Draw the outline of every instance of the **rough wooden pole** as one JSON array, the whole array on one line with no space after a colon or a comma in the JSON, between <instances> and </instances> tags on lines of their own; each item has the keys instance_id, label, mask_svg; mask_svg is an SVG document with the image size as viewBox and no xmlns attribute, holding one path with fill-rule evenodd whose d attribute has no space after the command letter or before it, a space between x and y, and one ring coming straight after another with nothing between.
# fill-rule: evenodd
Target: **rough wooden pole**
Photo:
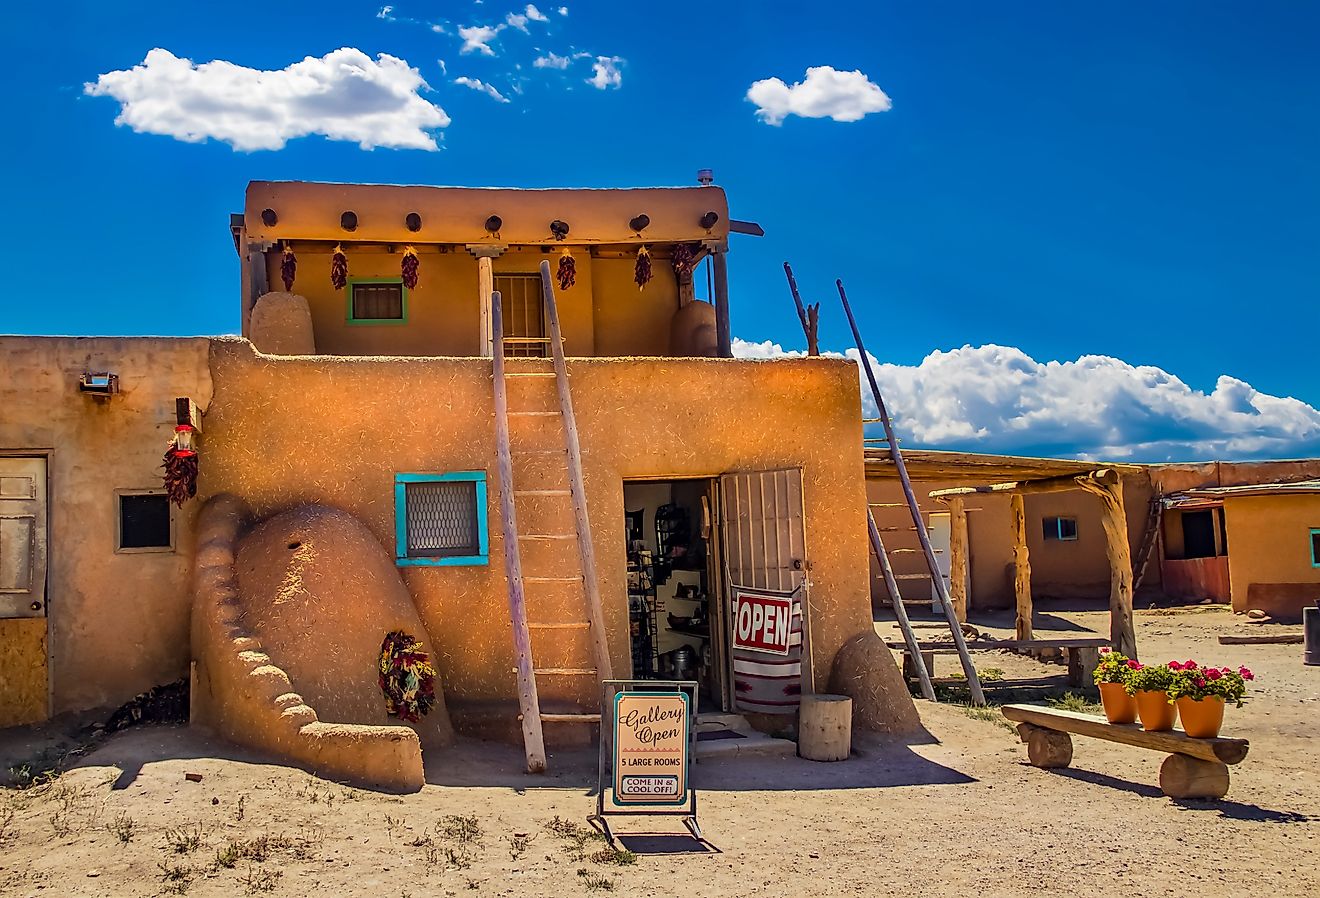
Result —
<instances>
[{"instance_id":1,"label":"rough wooden pole","mask_svg":"<svg viewBox=\"0 0 1320 898\"><path fill-rule=\"evenodd\" d=\"M804 331L809 356L819 356L818 333L818 317L819 303L807 308L802 301L790 263L784 261L783 265L800 323Z\"/></svg>"},{"instance_id":2,"label":"rough wooden pole","mask_svg":"<svg viewBox=\"0 0 1320 898\"><path fill-rule=\"evenodd\" d=\"M528 770L531 774L545 772L546 762L542 725L526 611L515 509L502 338L502 299L498 292L492 294L489 306L492 312L494 404L497 445L497 464L501 499L503 546L510 612L514 643L520 712Z\"/></svg>"},{"instance_id":3,"label":"rough wooden pole","mask_svg":"<svg viewBox=\"0 0 1320 898\"><path fill-rule=\"evenodd\" d=\"M1133 577L1131 556L1121 479L1116 483L1096 483L1079 479L1080 486L1100 499L1102 506L1102 523L1106 538L1106 547L1111 577L1110 607L1111 619L1111 642L1116 650L1133 658L1137 657L1133 617Z\"/></svg>"},{"instance_id":4,"label":"rough wooden pole","mask_svg":"<svg viewBox=\"0 0 1320 898\"><path fill-rule=\"evenodd\" d=\"M481 255L477 257L478 269L478 286L480 301L480 322L479 355L485 357L493 357L492 345L493 335L492 321L493 317L492 305L493 300L493 268L492 257L488 255Z\"/></svg>"},{"instance_id":5,"label":"rough wooden pole","mask_svg":"<svg viewBox=\"0 0 1320 898\"><path fill-rule=\"evenodd\" d=\"M868 505L867 512L868 530L872 550L880 567L896 618L907 647L911 665L916 672L923 697L927 700L937 701L926 664L917 639L911 626L897 581L894 575L876 523Z\"/></svg>"},{"instance_id":6,"label":"rough wooden pole","mask_svg":"<svg viewBox=\"0 0 1320 898\"><path fill-rule=\"evenodd\" d=\"M960 498L955 498L948 501L951 523L950 553L951 557L950 596L959 622L966 622L968 609L969 553L969 544L967 516L964 500Z\"/></svg>"},{"instance_id":7,"label":"rough wooden pole","mask_svg":"<svg viewBox=\"0 0 1320 898\"><path fill-rule=\"evenodd\" d=\"M1024 497L1019 493L1013 493L1010 500L1011 508L1011 528L1013 541L1014 585L1016 601L1016 637L1019 641L1032 639L1032 615L1033 611L1031 589L1031 582Z\"/></svg>"},{"instance_id":8,"label":"rough wooden pole","mask_svg":"<svg viewBox=\"0 0 1320 898\"><path fill-rule=\"evenodd\" d=\"M551 348L562 417L571 496L577 532L579 553L598 677L601 682L612 679L612 666L599 587L598 572L589 517L583 476L580 445L566 367L550 263L543 260L540 265L543 298L550 327Z\"/></svg>"},{"instance_id":9,"label":"rough wooden pole","mask_svg":"<svg viewBox=\"0 0 1320 898\"><path fill-rule=\"evenodd\" d=\"M716 320L716 332L719 357L732 358L730 316L728 290L727 258L725 251L714 251L712 254L714 278L714 293Z\"/></svg>"}]
</instances>

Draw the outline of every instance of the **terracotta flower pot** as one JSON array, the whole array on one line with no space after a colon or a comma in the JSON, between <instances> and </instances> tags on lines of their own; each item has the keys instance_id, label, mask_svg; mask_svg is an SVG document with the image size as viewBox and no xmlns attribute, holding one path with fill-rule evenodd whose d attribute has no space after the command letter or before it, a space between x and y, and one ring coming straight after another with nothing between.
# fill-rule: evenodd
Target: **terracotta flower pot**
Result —
<instances>
[{"instance_id":1,"label":"terracotta flower pot","mask_svg":"<svg viewBox=\"0 0 1320 898\"><path fill-rule=\"evenodd\" d=\"M1127 693L1124 685L1119 683L1102 683L1098 686L1105 715L1110 723L1129 724L1135 722L1137 715L1137 708L1135 699Z\"/></svg>"},{"instance_id":2,"label":"terracotta flower pot","mask_svg":"<svg viewBox=\"0 0 1320 898\"><path fill-rule=\"evenodd\" d=\"M1175 702L1176 708L1181 719L1184 732L1189 736L1197 738L1217 738L1222 726L1226 701L1221 697L1209 697L1199 700L1188 697L1180 697Z\"/></svg>"},{"instance_id":3,"label":"terracotta flower pot","mask_svg":"<svg viewBox=\"0 0 1320 898\"><path fill-rule=\"evenodd\" d=\"M1172 729L1177 718L1177 707L1169 702L1167 693L1163 691L1142 690L1136 692L1134 697L1142 729L1146 731L1167 731Z\"/></svg>"}]
</instances>

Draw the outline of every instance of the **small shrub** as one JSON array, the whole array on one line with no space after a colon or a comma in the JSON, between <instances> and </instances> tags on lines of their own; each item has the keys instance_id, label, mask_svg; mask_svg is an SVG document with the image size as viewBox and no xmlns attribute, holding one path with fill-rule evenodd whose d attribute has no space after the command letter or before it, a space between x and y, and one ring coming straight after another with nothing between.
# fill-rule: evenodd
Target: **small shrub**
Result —
<instances>
[{"instance_id":1,"label":"small shrub","mask_svg":"<svg viewBox=\"0 0 1320 898\"><path fill-rule=\"evenodd\" d=\"M196 873L195 868L190 865L162 862L157 864L161 872L162 886L164 893L181 895L186 893Z\"/></svg>"},{"instance_id":2,"label":"small shrub","mask_svg":"<svg viewBox=\"0 0 1320 898\"><path fill-rule=\"evenodd\" d=\"M111 823L107 824L107 830L114 835L121 843L126 844L131 841L136 831L136 824L133 818L121 811Z\"/></svg>"},{"instance_id":3,"label":"small shrub","mask_svg":"<svg viewBox=\"0 0 1320 898\"><path fill-rule=\"evenodd\" d=\"M585 868L581 868L577 870L577 875L583 879L583 883L589 891L613 891L615 887L614 882L609 878L599 874L592 872Z\"/></svg>"},{"instance_id":4,"label":"small shrub","mask_svg":"<svg viewBox=\"0 0 1320 898\"><path fill-rule=\"evenodd\" d=\"M589 856L591 861L598 864L620 866L629 866L636 863L637 857L635 853L627 849L618 849L611 846L607 846Z\"/></svg>"},{"instance_id":5,"label":"small shrub","mask_svg":"<svg viewBox=\"0 0 1320 898\"><path fill-rule=\"evenodd\" d=\"M270 892L274 890L277 884L282 877L284 871L261 868L254 868L250 864L246 874L241 881L244 883L245 894L251 895L263 892Z\"/></svg>"},{"instance_id":6,"label":"small shrub","mask_svg":"<svg viewBox=\"0 0 1320 898\"><path fill-rule=\"evenodd\" d=\"M165 831L166 844L177 854L187 854L198 850L203 843L200 823L189 826L182 826L170 828Z\"/></svg>"},{"instance_id":7,"label":"small shrub","mask_svg":"<svg viewBox=\"0 0 1320 898\"><path fill-rule=\"evenodd\" d=\"M509 845L511 860L518 860L528 849L535 837L527 833L515 833L505 838Z\"/></svg>"},{"instance_id":8,"label":"small shrub","mask_svg":"<svg viewBox=\"0 0 1320 898\"><path fill-rule=\"evenodd\" d=\"M1069 692L1060 697L1047 699L1047 705L1051 708L1079 713L1095 715L1103 713L1103 707L1098 703L1094 702L1082 695L1073 692Z\"/></svg>"},{"instance_id":9,"label":"small shrub","mask_svg":"<svg viewBox=\"0 0 1320 898\"><path fill-rule=\"evenodd\" d=\"M481 835L481 831L478 819L475 815L467 816L450 815L443 818L437 831L446 838L462 843L470 843L479 842Z\"/></svg>"}]
</instances>

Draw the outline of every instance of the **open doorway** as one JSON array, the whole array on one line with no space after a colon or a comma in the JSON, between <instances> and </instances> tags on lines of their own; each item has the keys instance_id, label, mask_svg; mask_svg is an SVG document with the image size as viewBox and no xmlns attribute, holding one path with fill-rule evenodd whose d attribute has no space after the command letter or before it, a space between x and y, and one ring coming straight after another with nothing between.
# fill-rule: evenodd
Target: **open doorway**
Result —
<instances>
[{"instance_id":1,"label":"open doorway","mask_svg":"<svg viewBox=\"0 0 1320 898\"><path fill-rule=\"evenodd\" d=\"M633 678L639 679L694 680L699 684L698 707L705 710L726 711L723 633L718 599L720 584L713 559L716 550L711 522L715 498L715 481L708 479L626 481L624 488L629 614Z\"/></svg>"}]
</instances>

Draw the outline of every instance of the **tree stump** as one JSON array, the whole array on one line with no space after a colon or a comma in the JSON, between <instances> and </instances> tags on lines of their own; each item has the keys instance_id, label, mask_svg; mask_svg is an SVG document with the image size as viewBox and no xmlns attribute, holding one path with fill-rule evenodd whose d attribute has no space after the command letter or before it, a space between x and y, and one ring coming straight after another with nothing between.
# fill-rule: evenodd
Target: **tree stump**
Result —
<instances>
[{"instance_id":1,"label":"tree stump","mask_svg":"<svg viewBox=\"0 0 1320 898\"><path fill-rule=\"evenodd\" d=\"M1031 724L1023 723L1018 725L1019 736L1027 745L1029 762L1035 767L1047 769L1068 767L1072 761L1073 749L1071 737L1066 733L1058 732L1035 726Z\"/></svg>"},{"instance_id":2,"label":"tree stump","mask_svg":"<svg viewBox=\"0 0 1320 898\"><path fill-rule=\"evenodd\" d=\"M1160 787L1165 795L1172 798L1195 798L1216 799L1221 798L1228 792L1230 777L1226 764L1202 760L1179 754L1171 754L1165 760L1160 771Z\"/></svg>"},{"instance_id":3,"label":"tree stump","mask_svg":"<svg viewBox=\"0 0 1320 898\"><path fill-rule=\"evenodd\" d=\"M839 695L815 694L801 696L798 742L798 752L801 757L817 761L836 761L845 760L850 756L851 740L852 698Z\"/></svg>"}]
</instances>

